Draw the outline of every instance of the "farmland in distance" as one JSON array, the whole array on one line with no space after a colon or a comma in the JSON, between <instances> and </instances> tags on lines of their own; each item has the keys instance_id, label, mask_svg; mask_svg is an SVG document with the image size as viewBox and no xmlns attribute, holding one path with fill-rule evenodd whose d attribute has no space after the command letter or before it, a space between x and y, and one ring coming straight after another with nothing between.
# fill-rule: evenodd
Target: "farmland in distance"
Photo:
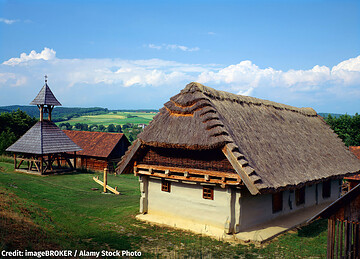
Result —
<instances>
[{"instance_id":1,"label":"farmland in distance","mask_svg":"<svg viewBox=\"0 0 360 259\"><path fill-rule=\"evenodd\" d=\"M70 120L58 122L55 124L59 125L61 123L69 123L74 126L76 123L85 123L89 125L94 124L101 124L107 126L110 124L119 125L123 125L128 123L137 124L148 124L156 114L155 112L109 112L109 113L97 115L86 115L78 117L72 118Z\"/></svg>"}]
</instances>

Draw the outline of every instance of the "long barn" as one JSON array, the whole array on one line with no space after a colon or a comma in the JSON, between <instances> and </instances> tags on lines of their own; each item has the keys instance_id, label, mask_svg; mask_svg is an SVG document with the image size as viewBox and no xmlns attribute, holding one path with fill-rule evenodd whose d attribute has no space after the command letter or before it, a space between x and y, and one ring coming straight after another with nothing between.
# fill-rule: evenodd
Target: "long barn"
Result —
<instances>
[{"instance_id":1,"label":"long barn","mask_svg":"<svg viewBox=\"0 0 360 259\"><path fill-rule=\"evenodd\" d=\"M190 83L178 94L171 98L138 137L117 167L118 173L133 171L139 177L141 194L140 205L141 219L183 228L210 235L243 233L256 226L261 226L278 218L286 220L291 215L299 215L304 211L313 215L340 196L341 178L360 171L360 161L348 150L337 136L317 113L312 108L298 108L265 100L223 92L195 83ZM301 223L307 219L294 217L293 226Z\"/></svg>"},{"instance_id":2,"label":"long barn","mask_svg":"<svg viewBox=\"0 0 360 259\"><path fill-rule=\"evenodd\" d=\"M126 137L123 133L92 132L86 131L81 131L63 130L64 133L75 143L83 149L77 153L77 163L76 163L79 168L85 168L91 170L98 171L102 171L106 168L109 169L109 172L114 172L115 166L120 160L123 155L130 145L130 143Z\"/></svg>"}]
</instances>

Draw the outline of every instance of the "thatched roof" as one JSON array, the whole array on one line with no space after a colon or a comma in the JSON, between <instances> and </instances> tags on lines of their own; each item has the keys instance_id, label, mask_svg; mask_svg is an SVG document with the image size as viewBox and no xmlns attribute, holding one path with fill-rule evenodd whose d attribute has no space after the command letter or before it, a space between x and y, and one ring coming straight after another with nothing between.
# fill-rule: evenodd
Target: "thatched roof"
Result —
<instances>
[{"instance_id":1,"label":"thatched roof","mask_svg":"<svg viewBox=\"0 0 360 259\"><path fill-rule=\"evenodd\" d=\"M241 96L216 90L197 83L190 83L177 95L171 98L154 118L153 120L138 137L142 144L159 147L191 149L195 150L221 148L225 146L238 161L241 166L242 172L249 184L254 185L259 190L276 190L324 180L330 178L339 178L360 170L360 161L354 157L337 136L316 112L310 108L299 108L246 96ZM126 156L123 161L131 161Z\"/></svg>"},{"instance_id":2,"label":"thatched roof","mask_svg":"<svg viewBox=\"0 0 360 259\"><path fill-rule=\"evenodd\" d=\"M56 98L47 84L46 82L45 84L33 101L29 104L36 105L48 105L61 106L61 104Z\"/></svg>"},{"instance_id":3,"label":"thatched roof","mask_svg":"<svg viewBox=\"0 0 360 259\"><path fill-rule=\"evenodd\" d=\"M107 158L113 155L118 155L113 153L121 153L120 156L122 155L130 144L126 137L123 133L115 133L97 132L81 131L63 130L64 133L75 143L82 148L82 151L78 152L77 155L96 157L103 158ZM121 152L116 152L115 148L122 148ZM121 141L125 142L123 146L119 146Z\"/></svg>"},{"instance_id":4,"label":"thatched roof","mask_svg":"<svg viewBox=\"0 0 360 259\"><path fill-rule=\"evenodd\" d=\"M13 152L32 154L38 154L36 155L59 153L66 152L81 151L82 149L77 145L62 131L51 121L39 121L31 128L18 140L12 145L6 149L6 151Z\"/></svg>"}]
</instances>

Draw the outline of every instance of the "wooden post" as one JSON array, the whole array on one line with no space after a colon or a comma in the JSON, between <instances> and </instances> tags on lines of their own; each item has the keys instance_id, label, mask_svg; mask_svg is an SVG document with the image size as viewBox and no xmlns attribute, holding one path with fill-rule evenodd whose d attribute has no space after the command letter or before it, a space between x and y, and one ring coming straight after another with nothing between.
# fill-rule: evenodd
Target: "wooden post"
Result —
<instances>
[{"instance_id":1,"label":"wooden post","mask_svg":"<svg viewBox=\"0 0 360 259\"><path fill-rule=\"evenodd\" d=\"M41 154L39 161L40 159L40 174L43 174L43 158Z\"/></svg>"},{"instance_id":2,"label":"wooden post","mask_svg":"<svg viewBox=\"0 0 360 259\"><path fill-rule=\"evenodd\" d=\"M43 121L43 106L45 105L38 105L38 107L40 111L40 121Z\"/></svg>"},{"instance_id":3,"label":"wooden post","mask_svg":"<svg viewBox=\"0 0 360 259\"><path fill-rule=\"evenodd\" d=\"M52 111L54 107L55 106L48 105L47 110L48 108L48 120L51 121L51 117Z\"/></svg>"},{"instance_id":4,"label":"wooden post","mask_svg":"<svg viewBox=\"0 0 360 259\"><path fill-rule=\"evenodd\" d=\"M74 168L76 171L77 165L76 159L77 161L76 155L76 151L74 151Z\"/></svg>"},{"instance_id":5,"label":"wooden post","mask_svg":"<svg viewBox=\"0 0 360 259\"><path fill-rule=\"evenodd\" d=\"M104 193L106 193L107 178L107 174L108 170L107 168L104 168Z\"/></svg>"},{"instance_id":6,"label":"wooden post","mask_svg":"<svg viewBox=\"0 0 360 259\"><path fill-rule=\"evenodd\" d=\"M16 169L17 164L16 157L16 153L14 153L14 169Z\"/></svg>"}]
</instances>

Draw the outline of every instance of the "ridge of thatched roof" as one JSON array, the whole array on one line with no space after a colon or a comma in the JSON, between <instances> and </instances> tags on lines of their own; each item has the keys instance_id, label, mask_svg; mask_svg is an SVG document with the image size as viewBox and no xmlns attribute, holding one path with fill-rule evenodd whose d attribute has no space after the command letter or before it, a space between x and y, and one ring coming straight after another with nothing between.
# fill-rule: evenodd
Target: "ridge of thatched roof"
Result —
<instances>
[{"instance_id":1,"label":"ridge of thatched roof","mask_svg":"<svg viewBox=\"0 0 360 259\"><path fill-rule=\"evenodd\" d=\"M214 89L210 87L208 87L196 82L192 82L187 85L181 92L181 94L200 92L211 98L221 100L226 100L239 103L244 103L258 105L271 106L277 109L284 109L292 111L301 113L305 115L312 116L318 116L315 110L309 107L299 108L288 105L275 102L257 98L254 97L238 95L231 93Z\"/></svg>"},{"instance_id":2,"label":"ridge of thatched roof","mask_svg":"<svg viewBox=\"0 0 360 259\"><path fill-rule=\"evenodd\" d=\"M199 150L222 148L226 147L228 159L233 159L232 164L237 171L248 184L248 188L254 185L252 193L257 193L256 187L259 191L267 190L278 190L284 188L292 188L300 185L313 183L332 178L339 178L360 171L360 161L354 157L337 136L317 113L312 108L298 108L278 103L245 96L241 96L216 90L197 83L190 83L178 94L171 98L138 137L142 145L169 148L177 148ZM133 160L124 158L128 162Z\"/></svg>"}]
</instances>

